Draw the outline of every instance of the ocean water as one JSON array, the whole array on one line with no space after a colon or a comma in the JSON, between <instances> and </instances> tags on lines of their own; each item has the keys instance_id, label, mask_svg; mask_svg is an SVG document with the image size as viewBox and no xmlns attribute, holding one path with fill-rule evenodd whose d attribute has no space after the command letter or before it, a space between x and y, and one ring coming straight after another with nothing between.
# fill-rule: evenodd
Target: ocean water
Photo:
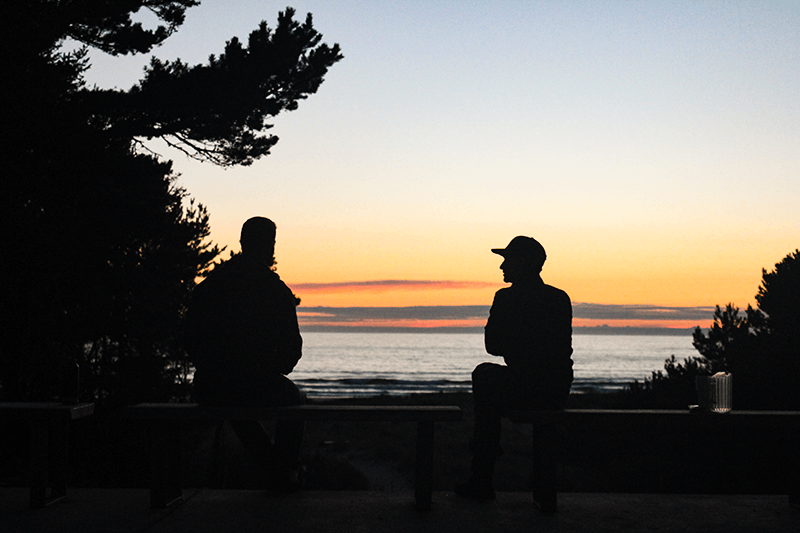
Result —
<instances>
[{"instance_id":1,"label":"ocean water","mask_svg":"<svg viewBox=\"0 0 800 533\"><path fill-rule=\"evenodd\" d=\"M305 392L311 397L366 396L381 394L406 394L416 392L471 391L471 370L482 362L502 363L502 359L485 353L482 333L330 333L308 332L303 334L304 342L303 356L290 377ZM609 391L621 389L634 380L642 381L654 371L663 369L665 360L674 355L679 360L699 355L691 344L691 336L573 335L574 379L572 392Z\"/></svg>"}]
</instances>

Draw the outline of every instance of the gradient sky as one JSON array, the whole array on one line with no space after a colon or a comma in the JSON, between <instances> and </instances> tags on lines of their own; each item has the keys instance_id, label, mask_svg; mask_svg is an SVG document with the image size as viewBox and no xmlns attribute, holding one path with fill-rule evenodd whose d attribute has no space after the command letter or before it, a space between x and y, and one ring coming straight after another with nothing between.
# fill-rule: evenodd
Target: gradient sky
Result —
<instances>
[{"instance_id":1,"label":"gradient sky","mask_svg":"<svg viewBox=\"0 0 800 533\"><path fill-rule=\"evenodd\" d=\"M278 272L308 307L487 306L502 283L501 258L488 251L521 234L537 237L549 253L542 278L570 293L573 302L632 312L612 319L623 325L646 309L685 309L692 324L707 325L690 313L730 301L743 308L754 301L763 268L769 268L800 246L800 1L709 2L335 1L293 1L300 19L310 12L326 43L340 43L345 58L331 69L322 87L295 111L276 118L273 132L281 138L271 154L250 167L225 170L192 161L157 144L151 145L174 162L182 185L211 211L212 239L237 252L239 227L251 215L269 216L278 224ZM207 0L189 11L183 28L154 53L159 58L201 63L234 35L243 40L264 19L273 27L286 1ZM96 53L86 80L101 87L129 88L140 77L147 58L112 58ZM584 325L612 322L604 316L582 319Z\"/></svg>"}]
</instances>

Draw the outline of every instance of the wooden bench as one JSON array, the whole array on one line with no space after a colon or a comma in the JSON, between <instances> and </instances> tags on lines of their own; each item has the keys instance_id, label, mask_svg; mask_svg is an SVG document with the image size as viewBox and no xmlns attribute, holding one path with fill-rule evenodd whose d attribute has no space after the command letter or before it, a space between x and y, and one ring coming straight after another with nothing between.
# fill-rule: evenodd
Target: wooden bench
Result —
<instances>
[{"instance_id":1,"label":"wooden bench","mask_svg":"<svg viewBox=\"0 0 800 533\"><path fill-rule=\"evenodd\" d=\"M227 420L261 420L345 421L352 422L417 422L417 442L415 472L415 497L417 509L424 511L429 510L431 506L434 439L434 422L459 421L463 417L460 408L455 406L347 406L313 405L273 408L237 407L202 407L196 404L159 404L147 403L126 408L123 417L146 420L150 428L151 466L151 506L162 508L182 499L181 477L181 421L194 420L222 421Z\"/></svg>"},{"instance_id":2,"label":"wooden bench","mask_svg":"<svg viewBox=\"0 0 800 533\"><path fill-rule=\"evenodd\" d=\"M798 444L783 475L787 475L789 482L789 500L792 505L800 506L800 461L797 456L800 445L800 411L731 411L727 413L694 413L687 410L614 410L592 409L569 409L561 411L513 411L507 416L513 423L531 424L533 431L533 500L543 512L557 512L557 455L558 445L557 430L560 425L568 423L572 427L606 422L608 428L624 419L637 423L679 424L688 430L707 431L727 427L745 427L749 429L757 429L759 425L763 427L785 427L791 439Z\"/></svg>"},{"instance_id":3,"label":"wooden bench","mask_svg":"<svg viewBox=\"0 0 800 533\"><path fill-rule=\"evenodd\" d=\"M29 480L31 508L43 508L65 497L67 484L68 434L70 421L92 415L94 411L94 403L63 404L56 402L0 402L0 420L25 420L31 423L31 458Z\"/></svg>"}]
</instances>

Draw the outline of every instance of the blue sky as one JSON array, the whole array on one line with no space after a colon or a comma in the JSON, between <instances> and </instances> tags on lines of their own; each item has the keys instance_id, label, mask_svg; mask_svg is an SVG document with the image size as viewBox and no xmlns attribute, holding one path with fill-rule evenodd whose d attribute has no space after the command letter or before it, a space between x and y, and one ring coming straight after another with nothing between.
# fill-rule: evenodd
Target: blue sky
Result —
<instances>
[{"instance_id":1,"label":"blue sky","mask_svg":"<svg viewBox=\"0 0 800 533\"><path fill-rule=\"evenodd\" d=\"M538 238L549 252L543 277L582 304L700 308L732 302L742 307L753 302L762 273L800 245L800 2L745 2L521 2L375 1L292 2L301 18L309 11L326 42L341 44L345 59L333 67L321 88L296 111L276 118L273 132L281 138L271 155L250 167L226 170L191 161L155 142L151 146L174 161L182 185L211 211L212 239L236 251L240 224L252 215L267 215L278 223L278 271L308 306L399 307L489 305L493 292L502 285L498 257L488 252L521 233ZM154 53L157 57L197 63L220 51L233 35L244 40L262 19L273 26L285 2L208 0L189 11L183 28ZM148 58L111 58L94 53L87 81L106 87L129 88L140 76ZM382 290L363 290L363 286L385 282Z\"/></svg>"}]
</instances>

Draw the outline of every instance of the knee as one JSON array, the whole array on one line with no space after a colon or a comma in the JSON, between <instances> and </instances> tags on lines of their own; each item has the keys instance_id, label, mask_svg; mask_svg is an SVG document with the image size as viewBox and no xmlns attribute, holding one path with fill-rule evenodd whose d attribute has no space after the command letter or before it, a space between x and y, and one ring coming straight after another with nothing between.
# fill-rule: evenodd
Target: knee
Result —
<instances>
[{"instance_id":1,"label":"knee","mask_svg":"<svg viewBox=\"0 0 800 533\"><path fill-rule=\"evenodd\" d=\"M491 371L491 367L496 365L492 363L480 363L472 372L472 377L473 381L482 379L481 378L485 375Z\"/></svg>"},{"instance_id":2,"label":"knee","mask_svg":"<svg viewBox=\"0 0 800 533\"><path fill-rule=\"evenodd\" d=\"M481 363L472 371L472 378L473 384L478 383L493 382L497 376L502 372L503 366L493 363Z\"/></svg>"},{"instance_id":3,"label":"knee","mask_svg":"<svg viewBox=\"0 0 800 533\"><path fill-rule=\"evenodd\" d=\"M507 372L507 367L491 363L484 363L475 368L472 374L472 385L473 393L476 404L494 404L498 398L504 396L509 387Z\"/></svg>"},{"instance_id":4,"label":"knee","mask_svg":"<svg viewBox=\"0 0 800 533\"><path fill-rule=\"evenodd\" d=\"M287 405L301 405L306 403L306 396L297 386L294 382L284 376L284 400Z\"/></svg>"}]
</instances>

